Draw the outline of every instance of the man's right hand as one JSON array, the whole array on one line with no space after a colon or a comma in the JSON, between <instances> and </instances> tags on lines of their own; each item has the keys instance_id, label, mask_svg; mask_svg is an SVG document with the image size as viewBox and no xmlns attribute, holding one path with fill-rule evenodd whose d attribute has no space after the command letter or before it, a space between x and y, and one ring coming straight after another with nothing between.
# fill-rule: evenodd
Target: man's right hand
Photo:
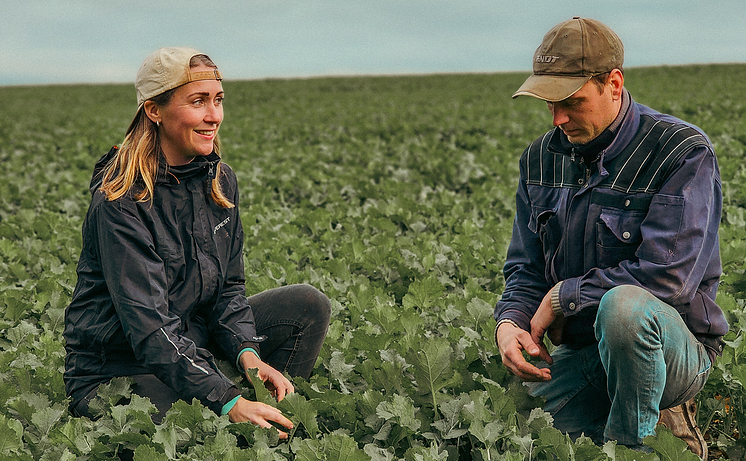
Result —
<instances>
[{"instance_id":1,"label":"man's right hand","mask_svg":"<svg viewBox=\"0 0 746 461\"><path fill-rule=\"evenodd\" d=\"M526 361L522 353L525 350L530 356L539 358L550 364L552 363L551 357L543 344L538 344L534 342L530 333L508 322L503 322L495 332L497 346L499 348L503 363L509 371L517 376L524 381L547 381L551 379L551 374L549 368L542 368L540 369Z\"/></svg>"}]
</instances>

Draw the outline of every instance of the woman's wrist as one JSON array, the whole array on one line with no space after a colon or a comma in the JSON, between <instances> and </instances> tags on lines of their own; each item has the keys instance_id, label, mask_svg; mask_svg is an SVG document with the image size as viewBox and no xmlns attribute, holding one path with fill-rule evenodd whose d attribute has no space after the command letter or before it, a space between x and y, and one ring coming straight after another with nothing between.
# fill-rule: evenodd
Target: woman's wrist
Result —
<instances>
[{"instance_id":1,"label":"woman's wrist","mask_svg":"<svg viewBox=\"0 0 746 461\"><path fill-rule=\"evenodd\" d=\"M229 413L240 399L241 399L241 395L238 395L228 402L223 406L221 411L221 415L225 415Z\"/></svg>"},{"instance_id":2,"label":"woman's wrist","mask_svg":"<svg viewBox=\"0 0 746 461\"><path fill-rule=\"evenodd\" d=\"M258 368L262 362L257 352L252 348L245 348L239 353L237 366L238 365L239 370L244 374L247 369L254 368Z\"/></svg>"}]
</instances>

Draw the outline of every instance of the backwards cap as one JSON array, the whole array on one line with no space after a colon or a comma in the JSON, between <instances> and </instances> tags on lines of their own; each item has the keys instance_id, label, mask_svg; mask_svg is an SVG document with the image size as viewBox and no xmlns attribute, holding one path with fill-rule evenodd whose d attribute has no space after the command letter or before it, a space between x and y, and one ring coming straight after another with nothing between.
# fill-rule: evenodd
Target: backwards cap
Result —
<instances>
[{"instance_id":1,"label":"backwards cap","mask_svg":"<svg viewBox=\"0 0 746 461\"><path fill-rule=\"evenodd\" d=\"M193 56L203 54L193 48L173 47L159 49L147 57L138 70L135 82L137 95L138 107L142 106L145 101L165 92L190 82L201 80L223 80L220 72L216 69L209 71L191 72L190 61Z\"/></svg>"}]
</instances>

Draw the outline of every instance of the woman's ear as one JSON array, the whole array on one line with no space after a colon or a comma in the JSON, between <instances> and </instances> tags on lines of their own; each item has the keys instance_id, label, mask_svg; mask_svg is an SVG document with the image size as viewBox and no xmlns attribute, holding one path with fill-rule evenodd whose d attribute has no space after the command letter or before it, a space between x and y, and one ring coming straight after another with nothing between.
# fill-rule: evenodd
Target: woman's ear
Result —
<instances>
[{"instance_id":1,"label":"woman's ear","mask_svg":"<svg viewBox=\"0 0 746 461\"><path fill-rule=\"evenodd\" d=\"M143 109L145 114L152 122L157 124L161 122L160 107L154 102L150 100L144 102Z\"/></svg>"}]
</instances>

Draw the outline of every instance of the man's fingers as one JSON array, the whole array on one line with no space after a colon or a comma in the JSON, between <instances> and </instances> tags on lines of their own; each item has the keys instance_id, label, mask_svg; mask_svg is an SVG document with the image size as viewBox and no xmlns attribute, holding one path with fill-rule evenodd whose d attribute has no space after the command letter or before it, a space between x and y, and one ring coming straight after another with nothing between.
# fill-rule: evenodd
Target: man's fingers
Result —
<instances>
[{"instance_id":1,"label":"man's fingers","mask_svg":"<svg viewBox=\"0 0 746 461\"><path fill-rule=\"evenodd\" d=\"M540 339L538 341L534 338L534 334L525 333L518 336L517 339L522 348L531 356L534 357L540 356L542 351L540 345L543 346L543 345Z\"/></svg>"},{"instance_id":2,"label":"man's fingers","mask_svg":"<svg viewBox=\"0 0 746 461\"><path fill-rule=\"evenodd\" d=\"M532 364L524 360L512 363L513 366L511 371L522 380L527 381L543 381L551 379L551 374L549 368L544 368L540 369Z\"/></svg>"}]
</instances>

